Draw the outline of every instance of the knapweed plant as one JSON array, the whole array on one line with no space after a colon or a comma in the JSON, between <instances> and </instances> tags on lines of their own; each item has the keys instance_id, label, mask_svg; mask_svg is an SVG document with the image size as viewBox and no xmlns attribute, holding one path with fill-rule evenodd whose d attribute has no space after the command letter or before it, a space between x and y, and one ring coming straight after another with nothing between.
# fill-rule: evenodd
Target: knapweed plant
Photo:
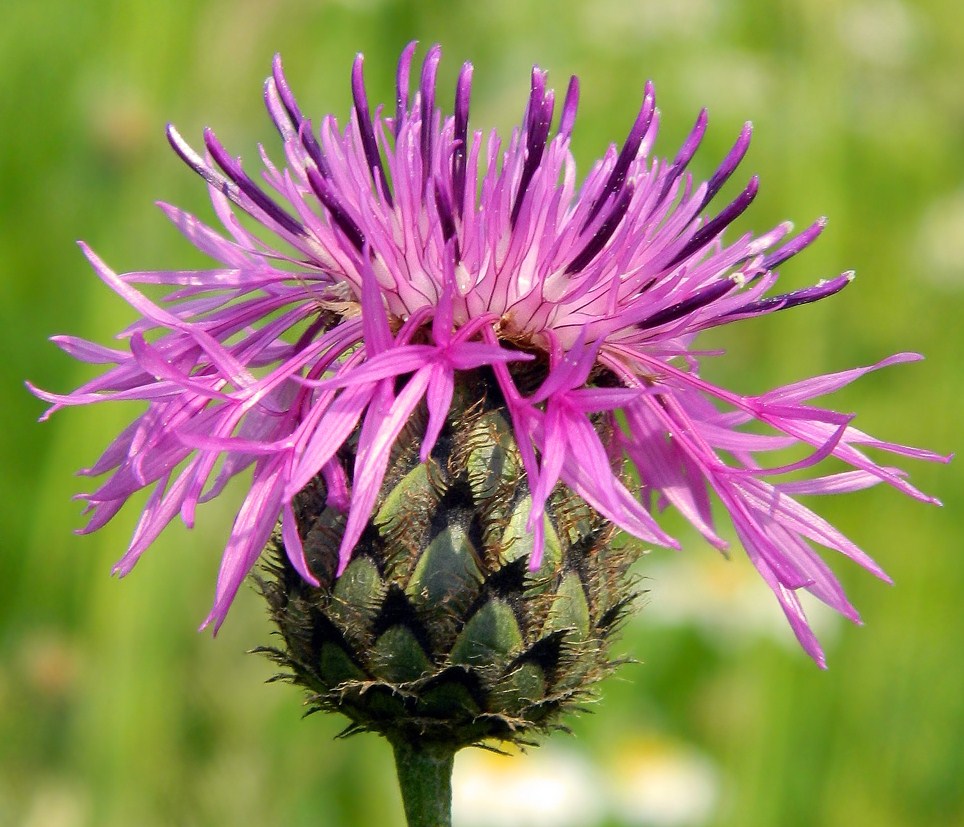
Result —
<instances>
[{"instance_id":1,"label":"knapweed plant","mask_svg":"<svg viewBox=\"0 0 964 827\"><path fill-rule=\"evenodd\" d=\"M208 185L220 230L170 205L163 212L213 263L211 269L116 273L85 247L96 274L140 314L113 348L66 336L53 340L75 359L108 366L102 375L64 396L35 389L54 409L110 400L144 400L146 408L83 474L107 477L86 499L92 532L105 524L137 490L151 488L129 548L114 570L125 575L172 518L192 526L197 506L218 496L242 472L250 481L225 547L212 610L203 625L218 629L244 579L262 559L259 583L284 644L268 651L309 694L311 706L346 714L352 731L377 731L393 744L410 825L447 825L452 757L459 748L493 739L526 741L553 726L614 666L606 649L636 591L627 570L641 545L679 547L653 515L672 506L715 548L728 547L714 520L714 497L805 649L822 666L825 660L796 594L802 588L854 622L859 616L814 545L838 551L886 581L880 566L797 497L852 492L881 482L929 503L900 470L869 458L866 449L935 461L937 454L874 439L851 425L853 417L812 403L874 369L920 358L904 352L871 365L791 383L756 396L730 391L700 378L699 332L825 299L851 283L849 272L801 290L777 292L778 267L818 238L823 220L792 236L790 223L724 240L724 233L757 195L756 176L728 205L710 206L740 164L751 140L748 124L708 182L696 183L686 169L707 128L705 111L671 161L652 156L659 118L651 85L623 144L611 146L580 181L570 147L580 90L573 77L558 109L544 72L534 68L523 123L506 139L469 128L472 67L466 63L458 77L451 116L436 105L437 46L428 50L412 94L413 43L400 55L394 111L369 106L360 55L350 73L354 104L344 126L329 114L315 124L301 112L277 59L265 87L266 106L284 144L281 164L261 150L256 175L207 131L202 155L169 128L173 149ZM148 299L137 284L169 286L163 301ZM613 544L617 529L638 540Z\"/></svg>"}]
</instances>

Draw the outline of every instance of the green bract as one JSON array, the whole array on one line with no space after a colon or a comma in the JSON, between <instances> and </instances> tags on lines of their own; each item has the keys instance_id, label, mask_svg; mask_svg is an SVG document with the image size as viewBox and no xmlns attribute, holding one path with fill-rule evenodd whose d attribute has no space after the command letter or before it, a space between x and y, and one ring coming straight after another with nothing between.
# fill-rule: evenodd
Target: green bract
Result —
<instances>
[{"instance_id":1,"label":"green bract","mask_svg":"<svg viewBox=\"0 0 964 827\"><path fill-rule=\"evenodd\" d=\"M325 505L325 489L320 477L298 497L297 512L307 559L322 586L313 588L292 568L277 533L269 576L261 585L286 646L264 650L289 671L285 675L308 690L313 707L341 712L353 721L346 732L377 731L393 740L438 742L455 749L491 738L518 741L557 726L559 713L586 699L593 685L615 666L607 654L608 642L637 591L625 571L638 552L612 546L613 528L563 485L553 491L546 517L546 552L539 570L528 571L533 537L525 530L531 499L512 430L494 385L480 372L460 384L450 415L428 463L418 462L420 416L413 417L409 438L400 438L375 511L344 573L336 579L337 552L346 520L342 513ZM350 462L357 434L342 459Z\"/></svg>"}]
</instances>

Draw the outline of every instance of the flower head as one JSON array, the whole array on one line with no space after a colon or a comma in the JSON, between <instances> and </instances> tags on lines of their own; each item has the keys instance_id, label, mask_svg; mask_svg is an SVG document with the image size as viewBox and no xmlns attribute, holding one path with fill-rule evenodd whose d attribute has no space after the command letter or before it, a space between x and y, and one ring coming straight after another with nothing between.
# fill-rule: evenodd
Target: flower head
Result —
<instances>
[{"instance_id":1,"label":"flower head","mask_svg":"<svg viewBox=\"0 0 964 827\"><path fill-rule=\"evenodd\" d=\"M284 143L285 163L278 166L262 149L258 179L207 130L202 157L170 126L167 136L178 155L207 182L221 231L168 204L161 208L190 241L216 262L210 270L115 273L84 246L97 274L141 315L120 337L127 346L115 349L67 336L53 340L72 357L109 366L102 375L64 396L35 389L53 408L126 398L147 401L147 407L83 474L108 477L87 500L90 532L104 525L136 490L152 489L127 552L114 569L124 575L175 515L191 526L197 505L218 496L231 478L251 468L251 480L224 551L213 608L205 622L217 628L279 521L289 561L307 582L316 583L298 529L293 499L316 478L323 480L327 505L347 514L337 568L344 570L370 519L396 444L421 410L420 457L425 462L442 435L458 384L485 371L504 400L531 492L532 568L539 567L545 541L543 511L553 489L565 485L605 518L646 543L677 547L652 514L672 505L716 548L727 548L711 510L711 493L720 500L753 564L776 595L802 645L820 664L824 658L796 596L802 588L856 622L857 613L813 544L836 550L886 580L880 566L796 496L843 493L883 482L917 499L935 502L908 483L903 472L868 458L865 448L931 461L944 457L875 439L851 426L852 417L811 402L882 366L921 358L904 352L868 366L797 382L751 397L702 380L694 340L702 330L823 299L850 283L850 272L797 291L776 293L777 267L817 239L823 219L792 237L790 224L724 241L724 232L757 195L756 176L722 209L710 206L747 151L751 131L748 123L711 179L697 184L686 170L708 125L705 110L672 161L651 157L659 119L651 84L625 142L612 146L579 183L570 147L580 87L573 77L558 110L544 71L533 69L524 120L508 139L468 128L472 67L466 63L458 76L453 115L436 107L437 45L426 53L415 93L410 90L414 43L400 55L395 113L368 105L360 54L351 71L354 105L344 127L331 115L314 124L301 113L277 58L265 87L266 107ZM850 470L780 479L834 456ZM768 461L767 456L799 444L809 453L791 464ZM160 303L146 297L138 283L172 287ZM625 471L630 464L638 471L638 486Z\"/></svg>"}]
</instances>

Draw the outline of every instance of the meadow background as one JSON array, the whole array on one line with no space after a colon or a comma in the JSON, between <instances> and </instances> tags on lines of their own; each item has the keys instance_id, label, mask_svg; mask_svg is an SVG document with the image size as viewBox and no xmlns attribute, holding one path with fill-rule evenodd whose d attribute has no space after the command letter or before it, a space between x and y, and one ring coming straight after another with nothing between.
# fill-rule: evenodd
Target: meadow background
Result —
<instances>
[{"instance_id":1,"label":"meadow background","mask_svg":"<svg viewBox=\"0 0 964 827\"><path fill-rule=\"evenodd\" d=\"M672 156L702 105L710 110L710 129L692 169L708 176L748 118L755 123L754 143L733 188L759 172L762 192L739 228L761 231L788 217L800 227L825 214L831 223L817 245L784 267L784 284L796 288L853 267L856 283L828 302L734 327L711 338L730 355L705 369L709 376L747 393L915 349L929 358L869 376L836 398L839 409L860 411L857 425L882 437L950 452L959 449L964 388L964 19L955 0L830 0L469 2L218 0L7 0L0 29L0 411L0 824L30 827L402 825L388 747L371 736L333 742L344 722L320 715L303 722L297 689L264 683L273 667L244 650L270 640L259 597L244 589L218 639L194 631L206 613L231 512L228 499L205 507L194 532L172 527L123 583L107 576L134 526L137 509L128 509L97 535L81 538L76 468L90 464L134 411L120 406L63 412L43 426L35 423L44 406L25 391L22 380L65 391L92 375L45 340L65 331L104 342L133 316L91 273L73 241L83 237L117 270L197 266L202 262L151 204L164 199L209 217L205 189L168 149L162 128L169 119L197 146L203 126L212 125L232 152L252 158L259 140L278 158L278 142L261 106L261 85L278 50L306 113L348 115L350 60L363 50L371 101L393 102L394 60L408 39L444 44L439 100L447 107L460 63L476 64L472 124L509 130L522 114L532 62L546 68L557 91L578 73L583 95L573 143L582 170L630 127L646 78L654 79L664 124L656 151ZM833 561L867 623L860 629L817 614L831 669L822 673L792 644L775 603L739 553L727 564L689 532L681 555L656 550L639 565L652 591L621 647L643 663L625 668L593 710L542 749L512 761L477 752L459 758L456 791L461 825L704 825L708 827L899 827L964 824L963 481L961 461L912 467L915 482L946 502L939 511L882 488L819 504L824 513L879 559L897 583L891 589L842 560Z\"/></svg>"}]
</instances>

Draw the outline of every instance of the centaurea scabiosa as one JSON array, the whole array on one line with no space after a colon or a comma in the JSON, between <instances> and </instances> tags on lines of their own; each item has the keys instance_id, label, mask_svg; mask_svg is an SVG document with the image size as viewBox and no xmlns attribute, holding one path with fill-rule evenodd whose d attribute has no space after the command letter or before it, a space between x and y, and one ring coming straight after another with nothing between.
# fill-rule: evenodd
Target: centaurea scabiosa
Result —
<instances>
[{"instance_id":1,"label":"centaurea scabiosa","mask_svg":"<svg viewBox=\"0 0 964 827\"><path fill-rule=\"evenodd\" d=\"M852 417L812 402L878 368L921 358L904 352L872 364L748 395L716 386L699 375L698 333L829 297L851 282L851 272L790 292L775 291L779 267L819 237L823 218L794 236L790 223L724 240L724 233L755 199L756 176L723 208L710 207L748 151L749 123L708 181L696 183L687 169L708 125L705 110L672 160L652 157L659 119L651 84L622 146L612 145L579 183L570 147L580 89L573 77L558 109L545 72L535 68L523 121L508 139L468 128L472 65L459 72L452 116L435 105L439 47L428 49L412 94L413 43L400 56L394 113L368 105L359 55L350 74L354 105L345 125L328 115L315 124L300 111L277 58L265 87L266 106L284 144L283 165L261 151L258 177L206 130L202 156L169 127L173 150L207 182L221 231L168 204L161 209L189 240L216 263L208 270L116 273L84 246L97 275L141 314L113 349L68 336L53 340L73 357L109 368L66 396L35 389L53 408L135 398L148 406L83 474L108 477L87 499L91 532L107 523L135 491L151 489L130 545L114 571L125 575L172 518L192 526L197 505L219 496L231 478L248 471L251 480L225 547L212 610L203 624L218 629L244 579L267 548L276 549L275 582L262 584L290 650L276 653L325 707L349 702L356 727L384 730L397 745L415 736L438 737L436 710L456 701L471 711L459 722L458 745L539 726L608 664L596 646L592 669L579 667L571 652L606 638L632 592L614 587L631 555L611 551L612 526L648 544L677 548L653 514L671 505L715 548L728 547L710 506L715 493L753 565L774 592L803 648L822 666L825 660L797 596L804 589L854 622L859 616L814 545L838 551L886 581L877 563L796 497L850 492L883 482L914 498L935 503L909 483L903 471L869 458L865 449L931 461L944 456L872 438L852 425ZM390 685L398 709L362 709L362 696L374 685ZM137 284L173 287L161 302L148 299ZM791 463L767 459L797 445L808 453ZM834 457L847 469L795 475ZM418 722L399 736L399 709ZM309 618L310 635L290 620L298 613ZM520 595L531 597L539 611L520 606ZM317 665L327 657L338 681Z\"/></svg>"}]
</instances>

